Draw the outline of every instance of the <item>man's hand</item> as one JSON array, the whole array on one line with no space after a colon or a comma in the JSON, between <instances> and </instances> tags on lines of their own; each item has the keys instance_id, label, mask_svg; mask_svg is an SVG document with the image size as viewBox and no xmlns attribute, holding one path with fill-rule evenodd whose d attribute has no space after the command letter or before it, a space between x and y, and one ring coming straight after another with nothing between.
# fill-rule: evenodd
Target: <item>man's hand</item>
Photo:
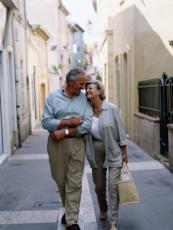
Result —
<instances>
[{"instance_id":1,"label":"man's hand","mask_svg":"<svg viewBox=\"0 0 173 230\"><path fill-rule=\"evenodd\" d=\"M55 141L57 142L61 140L65 137L65 131L63 130L57 130L51 133L50 134L51 138Z\"/></svg>"},{"instance_id":2,"label":"man's hand","mask_svg":"<svg viewBox=\"0 0 173 230\"><path fill-rule=\"evenodd\" d=\"M81 117L79 116L75 117L73 117L68 120L69 122L69 126L72 127L79 126L83 121Z\"/></svg>"}]
</instances>

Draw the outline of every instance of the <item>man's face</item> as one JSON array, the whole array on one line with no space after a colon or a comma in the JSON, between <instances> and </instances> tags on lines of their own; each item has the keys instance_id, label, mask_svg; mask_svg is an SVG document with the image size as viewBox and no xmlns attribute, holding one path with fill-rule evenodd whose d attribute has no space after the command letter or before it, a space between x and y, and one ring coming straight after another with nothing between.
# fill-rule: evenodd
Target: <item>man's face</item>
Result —
<instances>
[{"instance_id":1,"label":"man's face","mask_svg":"<svg viewBox=\"0 0 173 230\"><path fill-rule=\"evenodd\" d=\"M81 90L84 89L85 89L86 80L86 76L83 74L78 74L78 76L77 80L71 83L71 89L72 95L79 95Z\"/></svg>"}]
</instances>

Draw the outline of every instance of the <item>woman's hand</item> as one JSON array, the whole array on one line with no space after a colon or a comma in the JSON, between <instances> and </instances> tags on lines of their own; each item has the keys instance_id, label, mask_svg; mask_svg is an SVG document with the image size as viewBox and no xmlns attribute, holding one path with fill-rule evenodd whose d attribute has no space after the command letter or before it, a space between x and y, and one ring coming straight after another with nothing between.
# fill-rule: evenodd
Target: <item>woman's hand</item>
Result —
<instances>
[{"instance_id":1,"label":"woman's hand","mask_svg":"<svg viewBox=\"0 0 173 230\"><path fill-rule=\"evenodd\" d=\"M122 161L126 163L127 164L128 163L128 159L127 152L125 144L123 147L122 145Z\"/></svg>"},{"instance_id":2,"label":"woman's hand","mask_svg":"<svg viewBox=\"0 0 173 230\"><path fill-rule=\"evenodd\" d=\"M126 163L127 164L128 163L128 159L127 154L122 154L122 161Z\"/></svg>"}]
</instances>

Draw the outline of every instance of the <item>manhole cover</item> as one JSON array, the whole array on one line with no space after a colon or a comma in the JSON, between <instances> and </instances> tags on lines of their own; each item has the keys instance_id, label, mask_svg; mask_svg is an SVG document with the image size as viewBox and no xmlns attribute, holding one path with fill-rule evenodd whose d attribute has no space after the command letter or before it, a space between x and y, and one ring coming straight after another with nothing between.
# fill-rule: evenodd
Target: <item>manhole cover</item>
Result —
<instances>
[{"instance_id":1,"label":"manhole cover","mask_svg":"<svg viewBox=\"0 0 173 230\"><path fill-rule=\"evenodd\" d=\"M34 208L41 209L57 209L61 207L62 207L62 203L60 202L35 202L33 205Z\"/></svg>"}]
</instances>

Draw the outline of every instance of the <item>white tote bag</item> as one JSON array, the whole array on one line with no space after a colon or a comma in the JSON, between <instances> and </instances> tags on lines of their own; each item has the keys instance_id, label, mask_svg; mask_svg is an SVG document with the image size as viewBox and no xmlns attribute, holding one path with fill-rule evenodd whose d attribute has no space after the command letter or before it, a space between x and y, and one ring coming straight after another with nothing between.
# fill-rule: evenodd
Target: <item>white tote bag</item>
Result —
<instances>
[{"instance_id":1,"label":"white tote bag","mask_svg":"<svg viewBox=\"0 0 173 230\"><path fill-rule=\"evenodd\" d=\"M119 202L119 204L122 204L135 203L140 201L139 195L134 181L126 163L123 163L123 168L122 166L120 177L120 181L118 183Z\"/></svg>"}]
</instances>

